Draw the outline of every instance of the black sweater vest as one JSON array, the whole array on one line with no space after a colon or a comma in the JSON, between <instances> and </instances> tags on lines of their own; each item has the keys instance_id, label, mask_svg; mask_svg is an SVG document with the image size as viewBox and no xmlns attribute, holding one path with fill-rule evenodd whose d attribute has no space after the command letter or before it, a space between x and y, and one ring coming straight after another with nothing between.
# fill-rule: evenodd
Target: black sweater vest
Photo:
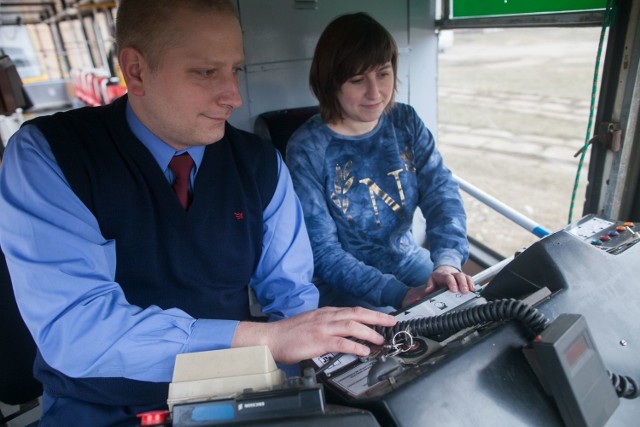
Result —
<instances>
[{"instance_id":1,"label":"black sweater vest","mask_svg":"<svg viewBox=\"0 0 640 427\"><path fill-rule=\"evenodd\" d=\"M74 192L97 218L102 235L116 243L116 278L130 303L144 308L154 304L164 309L178 307L196 318L245 320L250 318L247 286L261 256L263 228L263 213L274 193L278 177L276 153L272 145L253 135L227 125L223 139L206 147L204 157L195 180L192 202L187 212L183 209L160 168L146 148L133 134L125 122L126 96L105 107L82 108L29 121L40 129L49 143L56 159ZM161 402L166 400L166 383L161 386L119 378L96 378L72 379L49 367L39 355L36 361L36 372L48 392L100 403L123 405Z\"/></svg>"}]
</instances>

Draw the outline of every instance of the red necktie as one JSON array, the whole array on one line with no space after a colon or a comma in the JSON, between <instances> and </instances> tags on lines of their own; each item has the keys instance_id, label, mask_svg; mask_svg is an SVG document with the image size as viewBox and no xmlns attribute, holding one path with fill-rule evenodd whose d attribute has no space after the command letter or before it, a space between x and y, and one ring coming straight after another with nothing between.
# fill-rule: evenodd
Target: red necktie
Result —
<instances>
[{"instance_id":1,"label":"red necktie","mask_svg":"<svg viewBox=\"0 0 640 427\"><path fill-rule=\"evenodd\" d=\"M172 187L178 198L185 211L188 207L190 202L189 183L191 170L194 164L193 160L187 152L180 155L172 157L169 166L175 176L175 177Z\"/></svg>"}]
</instances>

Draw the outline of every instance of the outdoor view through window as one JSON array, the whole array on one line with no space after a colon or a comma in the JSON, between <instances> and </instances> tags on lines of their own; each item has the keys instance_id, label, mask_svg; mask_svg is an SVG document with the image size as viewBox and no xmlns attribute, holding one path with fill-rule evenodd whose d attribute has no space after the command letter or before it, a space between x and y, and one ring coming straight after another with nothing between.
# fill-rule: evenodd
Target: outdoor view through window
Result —
<instances>
[{"instance_id":1,"label":"outdoor view through window","mask_svg":"<svg viewBox=\"0 0 640 427\"><path fill-rule=\"evenodd\" d=\"M441 52L439 56L438 92L438 142L446 163L456 175L552 232L567 226L575 179L580 157L573 156L584 144L588 123L594 73L601 28L583 28L552 28L449 30L452 34L441 34ZM535 242L539 238L462 191L468 215L469 235L504 256L511 256L514 252ZM589 157L587 153L580 174L580 179L573 210L573 221L581 218L586 187Z\"/></svg>"}]
</instances>

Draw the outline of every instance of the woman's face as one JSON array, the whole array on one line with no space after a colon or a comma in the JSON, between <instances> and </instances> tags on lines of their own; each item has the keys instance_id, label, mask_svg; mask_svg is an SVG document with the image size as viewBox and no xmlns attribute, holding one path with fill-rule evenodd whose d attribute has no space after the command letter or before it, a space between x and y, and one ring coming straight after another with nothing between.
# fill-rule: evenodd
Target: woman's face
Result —
<instances>
[{"instance_id":1,"label":"woman's face","mask_svg":"<svg viewBox=\"0 0 640 427\"><path fill-rule=\"evenodd\" d=\"M393 97L395 78L391 62L387 62L371 69L363 74L354 76L343 83L337 95L342 111L342 118L335 123L328 124L330 128L339 133L350 135L359 135L371 131L377 124L380 117Z\"/></svg>"}]
</instances>

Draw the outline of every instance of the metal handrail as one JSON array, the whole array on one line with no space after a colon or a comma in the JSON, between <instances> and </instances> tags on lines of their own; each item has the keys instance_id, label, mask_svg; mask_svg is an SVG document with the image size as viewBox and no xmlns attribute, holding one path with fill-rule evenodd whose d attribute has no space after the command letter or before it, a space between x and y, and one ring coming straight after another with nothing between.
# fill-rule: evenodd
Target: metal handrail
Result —
<instances>
[{"instance_id":1,"label":"metal handrail","mask_svg":"<svg viewBox=\"0 0 640 427\"><path fill-rule=\"evenodd\" d=\"M461 189L473 197L504 216L505 217L539 237L544 237L552 233L539 224L490 195L483 191L456 175L454 175L454 178L458 183Z\"/></svg>"}]
</instances>

